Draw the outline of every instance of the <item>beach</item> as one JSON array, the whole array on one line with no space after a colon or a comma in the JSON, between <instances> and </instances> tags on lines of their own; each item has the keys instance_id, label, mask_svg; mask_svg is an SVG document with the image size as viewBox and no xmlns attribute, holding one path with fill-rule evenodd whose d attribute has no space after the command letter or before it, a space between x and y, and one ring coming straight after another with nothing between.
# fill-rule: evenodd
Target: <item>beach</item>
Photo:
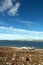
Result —
<instances>
[{"instance_id":1,"label":"beach","mask_svg":"<svg viewBox=\"0 0 43 65\"><path fill-rule=\"evenodd\" d=\"M3 65L43 65L43 49L37 49L33 48L21 47L14 47L4 46L0 46L0 64Z\"/></svg>"}]
</instances>

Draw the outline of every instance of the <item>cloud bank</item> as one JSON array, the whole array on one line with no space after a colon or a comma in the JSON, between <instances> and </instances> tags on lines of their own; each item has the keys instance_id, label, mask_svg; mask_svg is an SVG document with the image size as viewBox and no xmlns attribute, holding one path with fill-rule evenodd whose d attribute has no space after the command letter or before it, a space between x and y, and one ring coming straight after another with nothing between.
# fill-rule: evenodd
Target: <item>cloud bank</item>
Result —
<instances>
[{"instance_id":1,"label":"cloud bank","mask_svg":"<svg viewBox=\"0 0 43 65\"><path fill-rule=\"evenodd\" d=\"M4 12L7 11L8 15L14 16L17 15L18 10L20 6L20 3L18 2L16 2L14 6L13 1L15 2L17 0L3 0L1 3L0 8L0 12Z\"/></svg>"},{"instance_id":2,"label":"cloud bank","mask_svg":"<svg viewBox=\"0 0 43 65\"><path fill-rule=\"evenodd\" d=\"M0 40L35 40L33 39L38 40L39 40L43 39L43 32L33 31L26 30L22 29L19 29L11 27L6 27L2 26L4 27L0 26Z\"/></svg>"}]
</instances>

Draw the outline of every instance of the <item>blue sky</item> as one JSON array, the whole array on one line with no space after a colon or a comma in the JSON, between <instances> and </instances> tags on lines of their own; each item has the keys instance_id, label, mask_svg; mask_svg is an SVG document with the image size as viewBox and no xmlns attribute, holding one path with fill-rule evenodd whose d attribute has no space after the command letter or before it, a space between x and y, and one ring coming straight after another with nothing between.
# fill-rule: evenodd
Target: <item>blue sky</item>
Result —
<instances>
[{"instance_id":1,"label":"blue sky","mask_svg":"<svg viewBox=\"0 0 43 65\"><path fill-rule=\"evenodd\" d=\"M33 39L38 40L43 40L43 0L0 0L0 40L35 40Z\"/></svg>"}]
</instances>

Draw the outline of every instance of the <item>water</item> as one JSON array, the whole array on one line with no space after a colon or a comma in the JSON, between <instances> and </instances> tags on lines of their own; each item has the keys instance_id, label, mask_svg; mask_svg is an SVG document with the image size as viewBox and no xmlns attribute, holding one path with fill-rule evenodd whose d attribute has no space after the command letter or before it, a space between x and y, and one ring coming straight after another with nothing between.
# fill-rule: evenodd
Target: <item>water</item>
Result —
<instances>
[{"instance_id":1,"label":"water","mask_svg":"<svg viewBox=\"0 0 43 65\"><path fill-rule=\"evenodd\" d=\"M29 41L1 41L0 39L0 46L12 46L16 47L14 46L19 47L32 47L39 48L43 49L43 42L39 42Z\"/></svg>"}]
</instances>

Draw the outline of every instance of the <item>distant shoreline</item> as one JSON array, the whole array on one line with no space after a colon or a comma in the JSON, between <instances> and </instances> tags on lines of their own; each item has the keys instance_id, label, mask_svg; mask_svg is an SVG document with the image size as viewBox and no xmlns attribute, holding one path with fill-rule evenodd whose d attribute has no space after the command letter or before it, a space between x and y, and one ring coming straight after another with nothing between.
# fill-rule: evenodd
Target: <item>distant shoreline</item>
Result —
<instances>
[{"instance_id":1,"label":"distant shoreline","mask_svg":"<svg viewBox=\"0 0 43 65\"><path fill-rule=\"evenodd\" d=\"M2 46L7 47L5 46L10 47L20 47L25 48L29 48L32 49L30 48L37 49L43 49L43 42L35 42L31 41L33 42L29 41L0 41L0 46Z\"/></svg>"}]
</instances>

